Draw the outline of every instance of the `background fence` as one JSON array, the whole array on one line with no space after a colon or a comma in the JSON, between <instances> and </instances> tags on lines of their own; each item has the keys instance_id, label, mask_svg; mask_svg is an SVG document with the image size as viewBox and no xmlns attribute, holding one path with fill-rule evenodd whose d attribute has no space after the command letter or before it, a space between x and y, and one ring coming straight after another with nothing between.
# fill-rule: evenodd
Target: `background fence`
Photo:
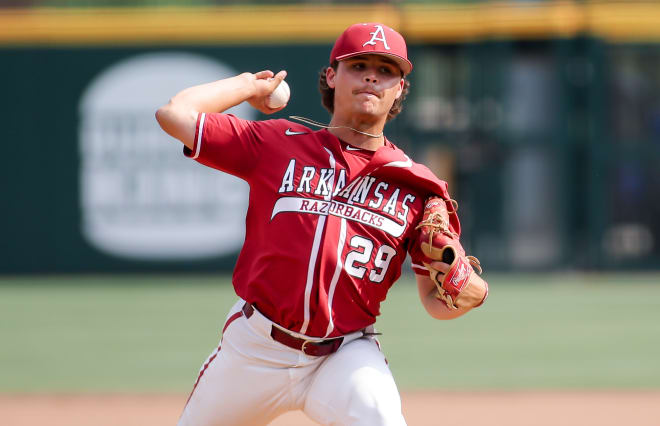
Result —
<instances>
[{"instance_id":1,"label":"background fence","mask_svg":"<svg viewBox=\"0 0 660 426\"><path fill-rule=\"evenodd\" d=\"M293 96L288 108L275 116L300 115L327 122L316 87L319 70L325 65L333 40L346 26L357 21L382 21L400 30L408 40L415 69L411 76L412 89L401 116L386 127L387 136L450 183L451 194L459 201L466 248L492 270L657 269L660 265L660 125L660 6L653 2L486 2L339 4L310 2L252 5L200 1L185 9L170 2L133 2L110 8L108 2L75 1L43 2L8 2L0 12L1 138L6 149L1 168L2 186L0 273L180 270L214 271L231 269L241 242L247 188L240 182L203 169L179 155L180 147L159 130L153 116L155 109L184 87L246 71L287 69ZM248 118L265 118L245 106L234 112Z\"/></svg>"}]
</instances>

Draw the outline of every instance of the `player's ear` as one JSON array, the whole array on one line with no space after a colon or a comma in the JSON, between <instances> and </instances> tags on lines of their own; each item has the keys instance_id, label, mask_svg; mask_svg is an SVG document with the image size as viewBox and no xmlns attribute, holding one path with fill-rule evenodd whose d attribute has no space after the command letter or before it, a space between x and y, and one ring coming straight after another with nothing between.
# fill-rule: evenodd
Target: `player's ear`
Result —
<instances>
[{"instance_id":1,"label":"player's ear","mask_svg":"<svg viewBox=\"0 0 660 426\"><path fill-rule=\"evenodd\" d=\"M395 99L399 99L401 96L403 92L405 84L405 79L403 78L401 78L399 84L399 86Z\"/></svg>"},{"instance_id":2,"label":"player's ear","mask_svg":"<svg viewBox=\"0 0 660 426\"><path fill-rule=\"evenodd\" d=\"M326 80L327 84L331 89L335 89L335 84L336 70L332 67L330 66L326 68Z\"/></svg>"}]
</instances>

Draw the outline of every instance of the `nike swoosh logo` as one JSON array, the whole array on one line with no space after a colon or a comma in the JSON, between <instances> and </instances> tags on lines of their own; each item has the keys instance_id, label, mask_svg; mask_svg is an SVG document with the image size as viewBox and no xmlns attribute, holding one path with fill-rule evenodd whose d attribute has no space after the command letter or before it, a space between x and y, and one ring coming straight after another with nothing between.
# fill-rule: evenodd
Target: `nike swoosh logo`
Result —
<instances>
[{"instance_id":1,"label":"nike swoosh logo","mask_svg":"<svg viewBox=\"0 0 660 426\"><path fill-rule=\"evenodd\" d=\"M356 151L361 150L360 148L356 148L349 145L347 145L346 148L348 150L352 150Z\"/></svg>"},{"instance_id":2,"label":"nike swoosh logo","mask_svg":"<svg viewBox=\"0 0 660 426\"><path fill-rule=\"evenodd\" d=\"M298 135L306 134L309 132L306 132L292 131L291 128L287 128L289 129L286 129L285 133L287 136Z\"/></svg>"}]
</instances>

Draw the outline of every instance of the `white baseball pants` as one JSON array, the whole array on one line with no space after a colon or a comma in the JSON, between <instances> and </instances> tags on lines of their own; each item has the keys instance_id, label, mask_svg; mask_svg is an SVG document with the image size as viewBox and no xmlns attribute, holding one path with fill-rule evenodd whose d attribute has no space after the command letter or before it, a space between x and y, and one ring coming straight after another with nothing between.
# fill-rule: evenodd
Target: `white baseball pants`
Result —
<instances>
[{"instance_id":1,"label":"white baseball pants","mask_svg":"<svg viewBox=\"0 0 660 426\"><path fill-rule=\"evenodd\" d=\"M245 301L239 300L230 311L220 346L204 364L197 382L177 426L246 425L265 425L284 412L301 409L313 420L324 425L339 425L400 426L406 424L401 412L401 401L394 379L375 338L366 336L345 341L335 353L322 357L309 356L281 344L270 337L272 322L255 310L248 320L240 311Z\"/></svg>"}]
</instances>

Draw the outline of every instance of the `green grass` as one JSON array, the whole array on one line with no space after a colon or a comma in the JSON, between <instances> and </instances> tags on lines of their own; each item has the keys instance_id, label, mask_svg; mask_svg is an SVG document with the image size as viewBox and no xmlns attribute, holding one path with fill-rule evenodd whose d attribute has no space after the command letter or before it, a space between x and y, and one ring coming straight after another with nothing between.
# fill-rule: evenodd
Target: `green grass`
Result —
<instances>
[{"instance_id":1,"label":"green grass","mask_svg":"<svg viewBox=\"0 0 660 426\"><path fill-rule=\"evenodd\" d=\"M418 307L417 297L410 292L400 291L394 294L399 300L390 302L383 311L381 326L387 333L382 340L394 373L402 388L497 389L558 388L588 389L619 388L660 388L660 280L658 276L640 276L633 279L620 277L532 277L501 276L490 279L492 292L487 303L482 307L456 320L439 322L426 319ZM394 314L400 318L405 309L405 321L388 315Z\"/></svg>"},{"instance_id":2,"label":"green grass","mask_svg":"<svg viewBox=\"0 0 660 426\"><path fill-rule=\"evenodd\" d=\"M660 388L660 277L656 275L616 276L551 275L527 276L489 276L492 292L485 306L453 321L435 321L424 313L411 280L399 281L390 292L377 326L384 334L380 340L401 389L565 389ZM132 276L122 275L109 277L29 277L0 279L0 392L154 392L188 392L201 364L217 343L225 314L236 298L226 276Z\"/></svg>"}]
</instances>

